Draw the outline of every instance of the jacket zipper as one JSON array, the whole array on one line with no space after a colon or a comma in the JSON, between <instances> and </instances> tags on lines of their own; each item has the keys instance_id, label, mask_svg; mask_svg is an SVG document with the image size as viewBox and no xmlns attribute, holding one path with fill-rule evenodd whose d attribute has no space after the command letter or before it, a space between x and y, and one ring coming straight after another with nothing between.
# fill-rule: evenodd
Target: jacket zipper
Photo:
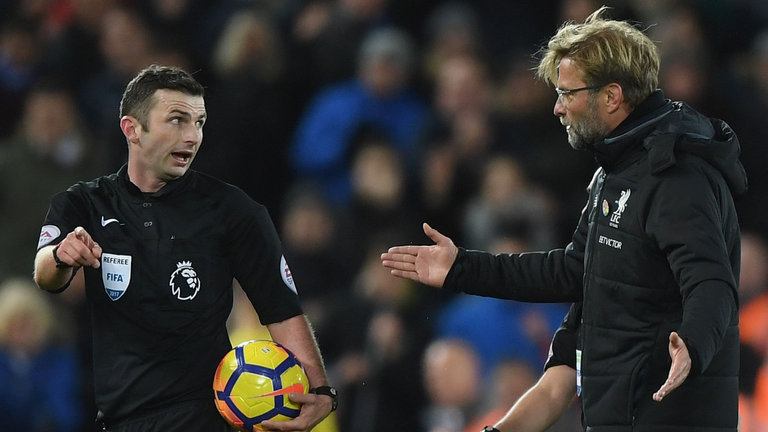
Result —
<instances>
[{"instance_id":1,"label":"jacket zipper","mask_svg":"<svg viewBox=\"0 0 768 432\"><path fill-rule=\"evenodd\" d=\"M579 343L582 353L582 358L580 367L582 378L582 398L584 394L583 384L585 359L585 347L584 343L586 330L583 325L585 312L587 311L587 294L590 287L588 274L591 274L592 260L592 250L594 249L596 232L598 224L597 221L600 204L602 199L603 189L607 175L604 171L601 171L594 185L596 189L593 194L589 216L588 223L590 225L585 243L585 257L583 282L584 290L582 299L583 303L580 326L581 331L578 332ZM584 424L589 425L586 412L582 404L582 408L584 419Z\"/></svg>"}]
</instances>

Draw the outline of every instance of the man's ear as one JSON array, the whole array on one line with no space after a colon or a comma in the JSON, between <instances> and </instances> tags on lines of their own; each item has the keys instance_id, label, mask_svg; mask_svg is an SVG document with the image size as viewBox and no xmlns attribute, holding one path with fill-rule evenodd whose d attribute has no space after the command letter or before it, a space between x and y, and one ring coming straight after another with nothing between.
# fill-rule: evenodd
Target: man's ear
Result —
<instances>
[{"instance_id":1,"label":"man's ear","mask_svg":"<svg viewBox=\"0 0 768 432\"><path fill-rule=\"evenodd\" d=\"M131 143L135 143L139 141L139 137L142 129L141 125L135 117L126 115L120 119L120 127L128 142Z\"/></svg>"},{"instance_id":2,"label":"man's ear","mask_svg":"<svg viewBox=\"0 0 768 432\"><path fill-rule=\"evenodd\" d=\"M623 98L623 90L621 86L617 83L611 83L606 86L606 99L605 101L607 110L611 114L615 113L621 106L624 101Z\"/></svg>"}]
</instances>

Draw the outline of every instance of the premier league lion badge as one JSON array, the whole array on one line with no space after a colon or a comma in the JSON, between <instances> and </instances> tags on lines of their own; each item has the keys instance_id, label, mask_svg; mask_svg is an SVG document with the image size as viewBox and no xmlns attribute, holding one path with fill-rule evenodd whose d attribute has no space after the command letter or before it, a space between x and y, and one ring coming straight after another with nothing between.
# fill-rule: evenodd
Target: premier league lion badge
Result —
<instances>
[{"instance_id":1,"label":"premier league lion badge","mask_svg":"<svg viewBox=\"0 0 768 432\"><path fill-rule=\"evenodd\" d=\"M177 268L171 275L169 283L173 294L180 300L192 300L196 296L200 289L201 284L196 272L192 266L191 261L183 261L176 264Z\"/></svg>"}]
</instances>

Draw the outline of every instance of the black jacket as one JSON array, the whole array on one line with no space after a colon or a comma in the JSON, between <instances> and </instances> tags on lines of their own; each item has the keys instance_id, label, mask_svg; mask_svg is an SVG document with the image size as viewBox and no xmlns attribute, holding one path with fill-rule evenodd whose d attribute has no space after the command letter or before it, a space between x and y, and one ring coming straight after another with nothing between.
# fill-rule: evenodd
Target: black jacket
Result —
<instances>
[{"instance_id":1,"label":"black jacket","mask_svg":"<svg viewBox=\"0 0 768 432\"><path fill-rule=\"evenodd\" d=\"M738 394L738 314L737 291L740 260L740 234L732 196L746 192L746 176L738 158L741 149L734 133L724 122L704 117L682 103L667 101L659 90L637 108L610 136L595 145L595 154L600 166L591 183L588 202L571 243L564 249L538 253L494 256L479 252L461 250L444 286L475 294L537 302L584 300L579 334L581 390L580 395L587 430L595 432L652 431L736 431ZM665 382L671 362L667 348L669 333L676 330L684 340L692 358L692 370L684 384L657 404L650 396Z\"/></svg>"}]
</instances>

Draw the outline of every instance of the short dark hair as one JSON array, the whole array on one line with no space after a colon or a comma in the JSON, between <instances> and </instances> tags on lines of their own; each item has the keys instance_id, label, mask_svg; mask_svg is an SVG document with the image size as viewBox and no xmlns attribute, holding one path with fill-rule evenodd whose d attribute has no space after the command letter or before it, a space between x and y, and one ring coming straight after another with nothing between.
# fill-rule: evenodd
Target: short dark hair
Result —
<instances>
[{"instance_id":1,"label":"short dark hair","mask_svg":"<svg viewBox=\"0 0 768 432\"><path fill-rule=\"evenodd\" d=\"M119 116L131 115L137 119L143 128L147 129L147 122L149 113L154 103L153 96L158 89L165 89L177 91L193 96L204 96L204 88L191 74L178 67L153 64L138 73L127 85L121 100Z\"/></svg>"}]
</instances>

